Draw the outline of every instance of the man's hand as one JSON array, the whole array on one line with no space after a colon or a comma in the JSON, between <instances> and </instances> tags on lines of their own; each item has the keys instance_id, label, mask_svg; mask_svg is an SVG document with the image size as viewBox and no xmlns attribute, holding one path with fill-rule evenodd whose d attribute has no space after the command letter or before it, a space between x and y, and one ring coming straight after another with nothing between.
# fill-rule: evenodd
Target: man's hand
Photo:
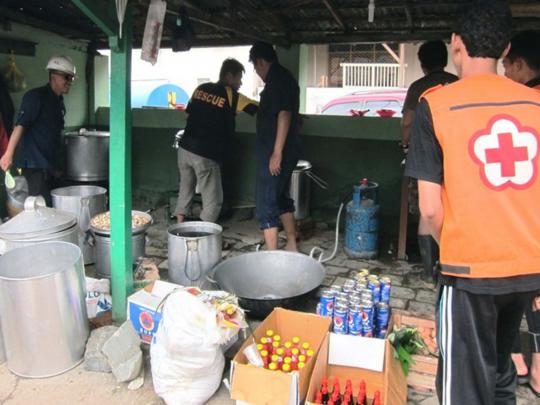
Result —
<instances>
[{"instance_id":1,"label":"man's hand","mask_svg":"<svg viewBox=\"0 0 540 405\"><path fill-rule=\"evenodd\" d=\"M276 176L280 174L282 157L281 153L273 152L271 156L270 157L269 166L269 170L271 174L271 175Z\"/></svg>"},{"instance_id":2,"label":"man's hand","mask_svg":"<svg viewBox=\"0 0 540 405\"><path fill-rule=\"evenodd\" d=\"M0 159L0 166L3 171L7 171L12 165L12 155L8 153L5 153Z\"/></svg>"}]
</instances>

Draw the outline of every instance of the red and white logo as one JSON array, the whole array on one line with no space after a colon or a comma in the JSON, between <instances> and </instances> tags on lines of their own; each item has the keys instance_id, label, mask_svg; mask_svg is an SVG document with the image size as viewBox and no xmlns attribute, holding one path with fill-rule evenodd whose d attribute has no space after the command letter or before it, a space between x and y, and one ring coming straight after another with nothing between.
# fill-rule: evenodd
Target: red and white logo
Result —
<instances>
[{"instance_id":1,"label":"red and white logo","mask_svg":"<svg viewBox=\"0 0 540 405\"><path fill-rule=\"evenodd\" d=\"M475 133L469 143L469 152L472 158L480 167L480 174L483 182L490 188L500 190L510 187L518 190L527 188L533 183L537 176L537 170L538 148L540 137L535 129L522 126L515 118L505 115L497 115L491 119L486 128Z\"/></svg>"}]
</instances>

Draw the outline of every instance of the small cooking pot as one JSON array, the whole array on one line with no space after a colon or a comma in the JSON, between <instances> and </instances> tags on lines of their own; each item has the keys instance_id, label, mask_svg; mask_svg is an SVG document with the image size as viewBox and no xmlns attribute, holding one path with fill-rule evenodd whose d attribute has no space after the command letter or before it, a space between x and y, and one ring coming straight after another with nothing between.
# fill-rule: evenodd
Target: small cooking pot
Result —
<instances>
[{"instance_id":1,"label":"small cooking pot","mask_svg":"<svg viewBox=\"0 0 540 405\"><path fill-rule=\"evenodd\" d=\"M275 307L294 308L300 304L321 285L326 273L321 263L312 257L300 253L284 251L260 251L240 255L226 260L220 263L215 267L210 281L215 282L222 289L236 295L239 299L240 306L249 311L249 316L261 319L267 316Z\"/></svg>"}]
</instances>

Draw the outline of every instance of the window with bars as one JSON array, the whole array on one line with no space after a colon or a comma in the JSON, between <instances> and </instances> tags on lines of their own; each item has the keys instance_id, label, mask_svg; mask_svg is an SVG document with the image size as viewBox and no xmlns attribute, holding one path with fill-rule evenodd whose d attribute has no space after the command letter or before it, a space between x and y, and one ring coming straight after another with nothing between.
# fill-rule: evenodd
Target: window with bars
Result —
<instances>
[{"instance_id":1,"label":"window with bars","mask_svg":"<svg viewBox=\"0 0 540 405\"><path fill-rule=\"evenodd\" d=\"M377 43L375 44L329 44L329 81L328 85L331 87L342 87L343 83L343 74L341 64L344 63L395 63L395 61L382 44ZM397 55L399 52L399 43L386 43Z\"/></svg>"}]
</instances>

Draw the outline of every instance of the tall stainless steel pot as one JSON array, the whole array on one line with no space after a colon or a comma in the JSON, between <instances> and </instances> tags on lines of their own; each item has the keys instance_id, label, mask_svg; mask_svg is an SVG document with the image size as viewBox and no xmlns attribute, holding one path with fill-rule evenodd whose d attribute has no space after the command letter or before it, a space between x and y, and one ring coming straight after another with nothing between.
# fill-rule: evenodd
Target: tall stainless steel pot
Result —
<instances>
[{"instance_id":1,"label":"tall stainless steel pot","mask_svg":"<svg viewBox=\"0 0 540 405\"><path fill-rule=\"evenodd\" d=\"M107 189L102 187L86 185L58 188L51 191L53 207L73 214L78 217L79 230L79 246L83 252L84 264L94 263L95 251L94 247L90 242L88 232L90 228L90 219L95 215L107 210Z\"/></svg>"},{"instance_id":2,"label":"tall stainless steel pot","mask_svg":"<svg viewBox=\"0 0 540 405\"><path fill-rule=\"evenodd\" d=\"M62 242L47 242L41 244L14 249L0 257L0 311L2 318L2 329L8 368L14 373L22 377L39 378L53 376L64 372L74 367L82 361L89 332L85 300L85 287L84 268L79 247L73 244Z\"/></svg>"},{"instance_id":3,"label":"tall stainless steel pot","mask_svg":"<svg viewBox=\"0 0 540 405\"><path fill-rule=\"evenodd\" d=\"M109 165L109 132L101 131L90 131L83 129L78 132L67 132L64 137L66 148L66 173L68 179L78 181L102 181L108 179Z\"/></svg>"},{"instance_id":4,"label":"tall stainless steel pot","mask_svg":"<svg viewBox=\"0 0 540 405\"><path fill-rule=\"evenodd\" d=\"M73 214L52 208L46 207L43 197L39 196L35 197L33 196L26 199L24 205L24 211L0 226L0 254L3 254L15 248L32 245L39 243L51 241L62 241L72 243L77 245L79 240L78 237L79 229L77 225L77 219Z\"/></svg>"},{"instance_id":5,"label":"tall stainless steel pot","mask_svg":"<svg viewBox=\"0 0 540 405\"><path fill-rule=\"evenodd\" d=\"M168 269L169 279L175 283L186 286L196 286L200 287L204 284L206 274L218 263L221 258L222 248L222 227L214 223L193 221L195 222L185 222L171 226L168 230Z\"/></svg>"}]
</instances>

